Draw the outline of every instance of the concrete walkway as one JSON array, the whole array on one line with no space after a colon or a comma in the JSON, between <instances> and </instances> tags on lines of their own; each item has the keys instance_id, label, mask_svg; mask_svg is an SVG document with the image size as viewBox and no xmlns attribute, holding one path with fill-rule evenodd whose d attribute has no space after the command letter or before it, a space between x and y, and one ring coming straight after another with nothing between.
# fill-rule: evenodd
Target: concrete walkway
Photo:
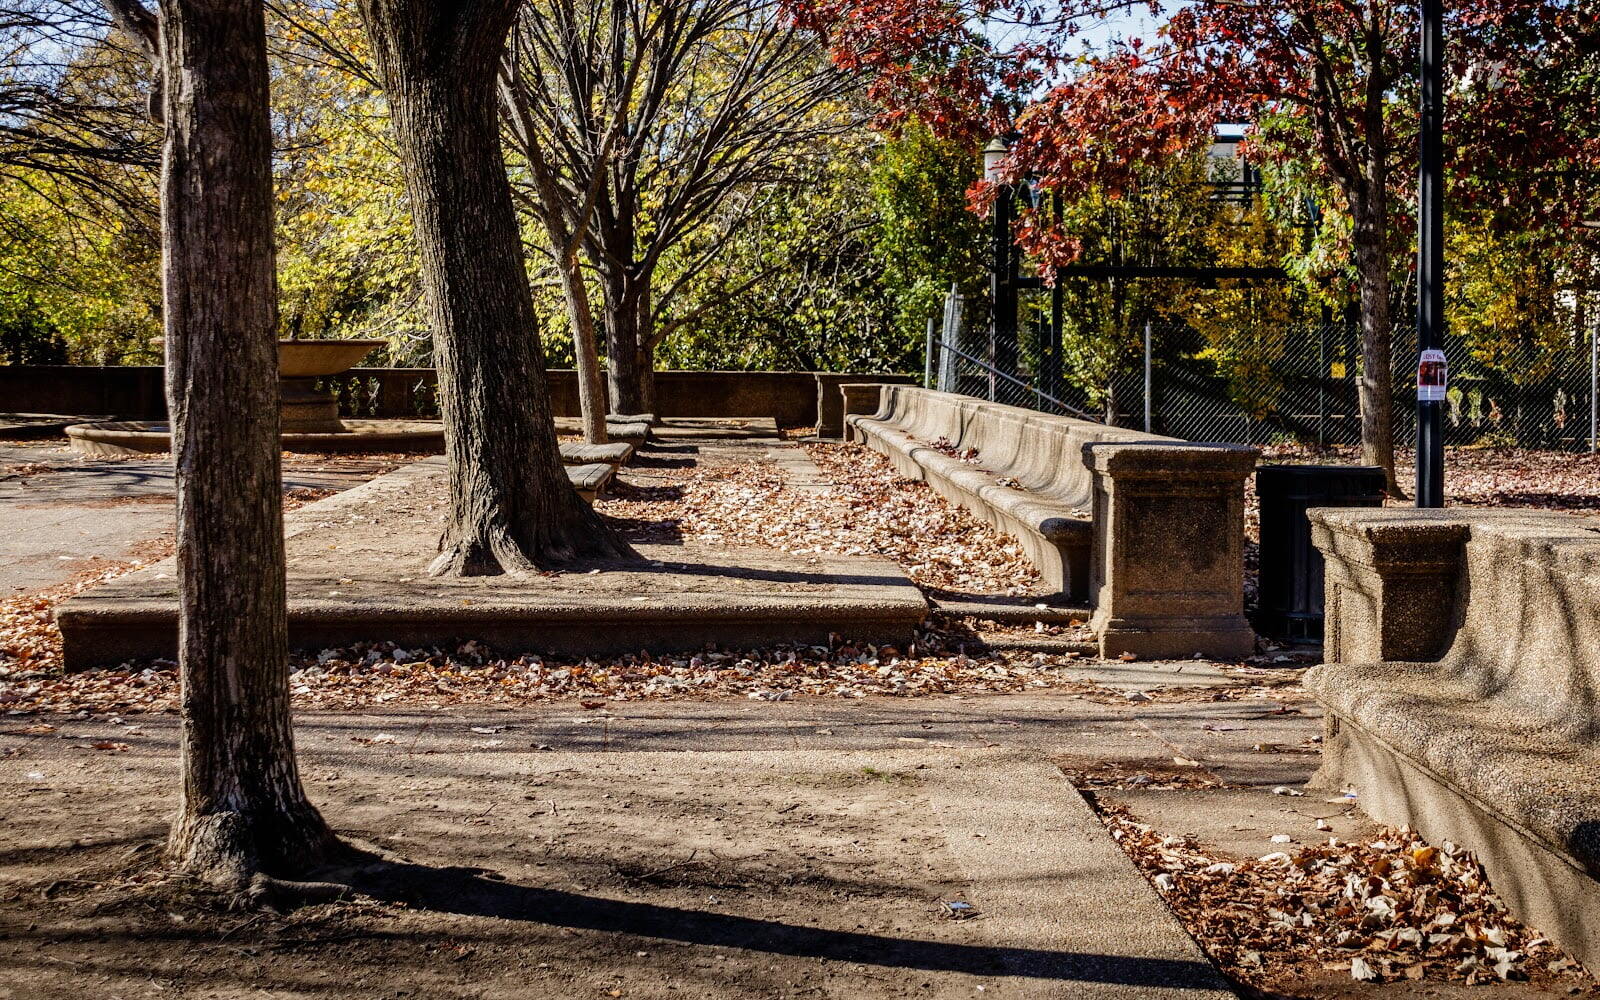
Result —
<instances>
[{"instance_id":1,"label":"concrete walkway","mask_svg":"<svg viewBox=\"0 0 1600 1000\"><path fill-rule=\"evenodd\" d=\"M403 879L370 887L381 898L408 898L406 910L364 915L324 945L313 928L300 930L292 964L243 932L225 944L192 940L168 968L155 944L143 981L121 973L112 959L123 925L99 929L99 942L51 936L49 914L0 905L0 966L35 970L40 991L86 969L108 977L102 989L141 997L150 978L189 997L233 996L225 987L250 982L268 996L369 996L358 988L337 995L304 988L304 968L328 961L357 983L369 960L351 941L369 933L413 945L381 956L421 990L452 963L427 943L472 941L475 996L696 996L1222 998L1233 995L1052 761L1075 748L1111 759L1159 757L1218 715L1195 707L1111 708L1057 695L917 701L638 704L589 709L570 704L530 710L302 714L296 730L308 787L335 826L421 865ZM56 732L27 734L15 722L0 729L0 751L19 764L0 773L0 826L13 831L0 846L0 899L61 874L63 847L88 857L157 838L175 797L175 719L131 716L129 726L55 719ZM973 907L975 919L950 919L950 901ZM1234 708L1234 718L1259 722L1259 706ZM118 752L88 749L95 740L128 744Z\"/></svg>"},{"instance_id":2,"label":"concrete walkway","mask_svg":"<svg viewBox=\"0 0 1600 1000\"><path fill-rule=\"evenodd\" d=\"M0 595L52 586L101 561L129 560L151 541L172 537L174 483L171 463L159 457L124 461L84 459L56 440L31 443L0 442L0 521L6 529L0 536ZM343 490L365 481L395 463L348 457L334 461L296 458L285 463L285 489Z\"/></svg>"}]
</instances>

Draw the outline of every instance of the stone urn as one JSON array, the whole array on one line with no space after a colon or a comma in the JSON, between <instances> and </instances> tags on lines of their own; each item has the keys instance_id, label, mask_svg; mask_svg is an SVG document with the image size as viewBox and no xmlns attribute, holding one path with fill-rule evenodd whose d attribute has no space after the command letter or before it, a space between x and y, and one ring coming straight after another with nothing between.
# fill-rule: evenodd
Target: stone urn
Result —
<instances>
[{"instance_id":1,"label":"stone urn","mask_svg":"<svg viewBox=\"0 0 1600 1000\"><path fill-rule=\"evenodd\" d=\"M346 430L338 415L338 404L331 392L316 389L315 380L340 374L350 369L376 348L386 346L388 341L370 339L348 340L299 340L279 339L279 363L282 433L340 433Z\"/></svg>"}]
</instances>

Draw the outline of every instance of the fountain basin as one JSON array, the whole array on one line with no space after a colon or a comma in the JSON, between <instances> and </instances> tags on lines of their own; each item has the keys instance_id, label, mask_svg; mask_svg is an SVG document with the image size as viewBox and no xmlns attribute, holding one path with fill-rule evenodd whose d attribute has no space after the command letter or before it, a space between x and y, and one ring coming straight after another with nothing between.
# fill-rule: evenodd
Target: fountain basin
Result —
<instances>
[{"instance_id":1,"label":"fountain basin","mask_svg":"<svg viewBox=\"0 0 1600 1000\"><path fill-rule=\"evenodd\" d=\"M388 341L371 339L347 340L295 340L279 339L279 375L283 379L324 377L339 374L353 367L375 349L386 346Z\"/></svg>"}]
</instances>

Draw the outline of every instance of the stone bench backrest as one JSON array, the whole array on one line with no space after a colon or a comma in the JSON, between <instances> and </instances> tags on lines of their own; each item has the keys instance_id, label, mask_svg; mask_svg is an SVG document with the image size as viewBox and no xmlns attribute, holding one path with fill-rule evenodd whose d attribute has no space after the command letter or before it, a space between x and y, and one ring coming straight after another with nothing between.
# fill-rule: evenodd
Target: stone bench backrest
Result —
<instances>
[{"instance_id":1,"label":"stone bench backrest","mask_svg":"<svg viewBox=\"0 0 1600 1000\"><path fill-rule=\"evenodd\" d=\"M1391 508L1315 512L1318 542L1328 559L1328 658L1332 661L1422 660L1439 662L1441 672L1465 682L1481 699L1499 702L1549 725L1553 737L1590 743L1600 736L1600 520L1577 515L1519 510L1413 511Z\"/></svg>"},{"instance_id":2,"label":"stone bench backrest","mask_svg":"<svg viewBox=\"0 0 1600 1000\"><path fill-rule=\"evenodd\" d=\"M977 465L997 475L1015 480L1021 488L1052 499L1087 507L1093 498L1093 477L1083 458L1083 445L1100 442L1149 442L1172 443L1174 439L1067 417L1056 416L965 396L905 386L884 386L882 407L877 415L911 436L932 445L942 439L962 453L975 448Z\"/></svg>"},{"instance_id":3,"label":"stone bench backrest","mask_svg":"<svg viewBox=\"0 0 1600 1000\"><path fill-rule=\"evenodd\" d=\"M1463 549L1462 605L1456 616L1459 624L1445 660L1489 698L1499 698L1549 721L1569 738L1594 741L1600 709L1600 537L1595 520L1569 515L1475 523Z\"/></svg>"}]
</instances>

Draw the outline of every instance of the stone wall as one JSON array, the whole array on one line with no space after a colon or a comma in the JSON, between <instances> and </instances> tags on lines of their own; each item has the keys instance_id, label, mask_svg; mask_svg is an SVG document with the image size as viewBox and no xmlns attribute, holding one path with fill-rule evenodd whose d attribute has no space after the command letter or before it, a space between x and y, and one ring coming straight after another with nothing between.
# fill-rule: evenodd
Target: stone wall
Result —
<instances>
[{"instance_id":1,"label":"stone wall","mask_svg":"<svg viewBox=\"0 0 1600 1000\"><path fill-rule=\"evenodd\" d=\"M0 366L0 397L7 412L101 415L131 420L158 420L166 417L161 367ZM656 411L660 416L771 417L784 427L815 426L819 420L819 373L787 371L740 372L726 371L664 371L656 374L657 396ZM433 369L359 368L333 379L344 415L384 418L431 416L436 413ZM578 414L576 376L570 369L550 372L556 415ZM875 380L875 375L823 373L826 382ZM825 402L832 404L836 393L828 393ZM903 376L882 376L887 380L900 380Z\"/></svg>"}]
</instances>

